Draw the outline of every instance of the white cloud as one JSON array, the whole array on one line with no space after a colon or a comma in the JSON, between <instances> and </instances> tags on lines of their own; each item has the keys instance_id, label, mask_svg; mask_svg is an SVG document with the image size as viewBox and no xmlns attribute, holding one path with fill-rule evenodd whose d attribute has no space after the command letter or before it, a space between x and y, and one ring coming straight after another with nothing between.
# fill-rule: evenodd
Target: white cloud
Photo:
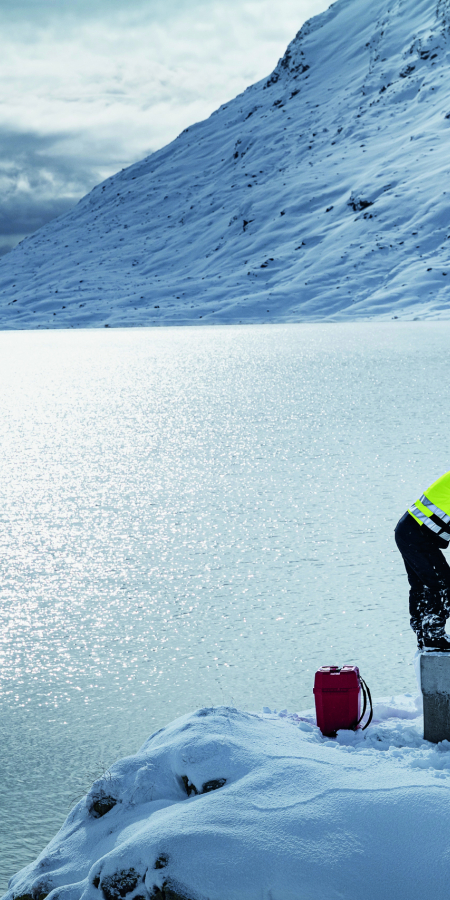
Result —
<instances>
[{"instance_id":1,"label":"white cloud","mask_svg":"<svg viewBox=\"0 0 450 900\"><path fill-rule=\"evenodd\" d=\"M22 182L27 184L27 201L33 206L33 191L28 188L36 179L34 169L41 172L34 200L42 209L42 221L48 220L51 202L72 203L101 179L171 141L186 126L205 117L250 84L269 74L304 21L328 7L328 0L249 0L241 3L237 0L146 2L139 0L76 1L18 0L4 17L0 61L0 75L3 91L0 107L0 130L14 138L11 147L20 154L20 135L36 137L34 151L18 164L15 156L8 157L7 146L0 157L0 180L8 179L10 200L14 192L19 203ZM40 165L43 152L38 140L45 139L45 166ZM35 228L40 215L31 216Z\"/></svg>"}]
</instances>

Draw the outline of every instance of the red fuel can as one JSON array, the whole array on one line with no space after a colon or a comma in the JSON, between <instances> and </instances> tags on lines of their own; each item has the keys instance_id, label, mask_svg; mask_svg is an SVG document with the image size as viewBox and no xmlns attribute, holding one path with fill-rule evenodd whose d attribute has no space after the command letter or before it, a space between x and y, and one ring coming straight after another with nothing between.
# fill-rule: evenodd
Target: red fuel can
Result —
<instances>
[{"instance_id":1,"label":"red fuel can","mask_svg":"<svg viewBox=\"0 0 450 900\"><path fill-rule=\"evenodd\" d=\"M359 670L357 666L345 666L341 668L334 666L323 666L316 672L315 677L314 689L317 723L324 736L334 737L339 729L356 729L360 716L360 704L361 688Z\"/></svg>"}]
</instances>

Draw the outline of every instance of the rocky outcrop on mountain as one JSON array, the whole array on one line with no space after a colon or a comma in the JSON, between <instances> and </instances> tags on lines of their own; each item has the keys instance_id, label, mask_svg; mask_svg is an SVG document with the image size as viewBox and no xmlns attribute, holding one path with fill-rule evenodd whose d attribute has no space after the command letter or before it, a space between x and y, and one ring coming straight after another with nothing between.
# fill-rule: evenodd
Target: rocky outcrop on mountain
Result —
<instances>
[{"instance_id":1,"label":"rocky outcrop on mountain","mask_svg":"<svg viewBox=\"0 0 450 900\"><path fill-rule=\"evenodd\" d=\"M94 188L71 212L40 229L0 261L0 328L29 328L327 320L449 317L450 283L448 200L450 101L448 93L450 50L450 0L338 0L328 11L304 24L271 75L222 107L207 120L185 130L172 144Z\"/></svg>"}]
</instances>

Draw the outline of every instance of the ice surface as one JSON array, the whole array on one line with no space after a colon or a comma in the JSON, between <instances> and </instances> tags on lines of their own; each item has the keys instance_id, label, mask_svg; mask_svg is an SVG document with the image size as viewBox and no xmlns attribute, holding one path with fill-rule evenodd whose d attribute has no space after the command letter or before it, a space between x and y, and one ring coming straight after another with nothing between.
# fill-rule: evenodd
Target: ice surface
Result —
<instances>
[{"instance_id":1,"label":"ice surface","mask_svg":"<svg viewBox=\"0 0 450 900\"><path fill-rule=\"evenodd\" d=\"M259 900L265 898L372 900L391 897L401 900L448 898L450 821L448 815L450 783L450 742L432 745L422 740L422 724L417 703L411 695L376 700L374 720L366 731L340 731L336 739L323 738L311 713L246 713L231 707L204 708L181 718L150 737L138 753L113 765L71 812L63 828L35 862L11 880L7 900L27 895L55 900L114 900L172 896L216 900Z\"/></svg>"},{"instance_id":2,"label":"ice surface","mask_svg":"<svg viewBox=\"0 0 450 900\"><path fill-rule=\"evenodd\" d=\"M361 318L440 318L449 316L448 208L449 64L449 0L404 0L339 0L329 10L305 24L270 77L254 85L203 122L186 129L172 144L99 185L65 216L40 229L0 262L0 324L1 328L57 328L89 326L292 321Z\"/></svg>"}]
</instances>

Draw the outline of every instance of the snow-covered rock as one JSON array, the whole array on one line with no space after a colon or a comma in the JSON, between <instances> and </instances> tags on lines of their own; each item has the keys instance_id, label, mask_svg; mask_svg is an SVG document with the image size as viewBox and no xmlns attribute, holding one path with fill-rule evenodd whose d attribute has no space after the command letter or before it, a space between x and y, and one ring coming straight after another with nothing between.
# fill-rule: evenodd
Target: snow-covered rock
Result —
<instances>
[{"instance_id":1,"label":"snow-covered rock","mask_svg":"<svg viewBox=\"0 0 450 900\"><path fill-rule=\"evenodd\" d=\"M450 101L448 94L450 50L450 0L339 0L327 11L304 25L271 75L222 107L207 120L188 128L172 144L111 178L88 194L73 210L27 238L0 262L0 328L14 328L320 320L378 316L386 318L449 317L450 277L449 173Z\"/></svg>"},{"instance_id":2,"label":"snow-covered rock","mask_svg":"<svg viewBox=\"0 0 450 900\"><path fill-rule=\"evenodd\" d=\"M267 711L259 716L224 707L204 709L183 717L151 737L136 755L117 762L76 806L59 833L35 862L11 879L6 899L21 898L36 900L176 900L181 897L196 900L308 900L380 900L387 897L397 900L447 900L450 871L450 742L434 745L423 741L420 711L412 697L384 699L375 703L374 720L366 731L342 731L335 740L322 737L311 712L300 715Z\"/></svg>"}]
</instances>

